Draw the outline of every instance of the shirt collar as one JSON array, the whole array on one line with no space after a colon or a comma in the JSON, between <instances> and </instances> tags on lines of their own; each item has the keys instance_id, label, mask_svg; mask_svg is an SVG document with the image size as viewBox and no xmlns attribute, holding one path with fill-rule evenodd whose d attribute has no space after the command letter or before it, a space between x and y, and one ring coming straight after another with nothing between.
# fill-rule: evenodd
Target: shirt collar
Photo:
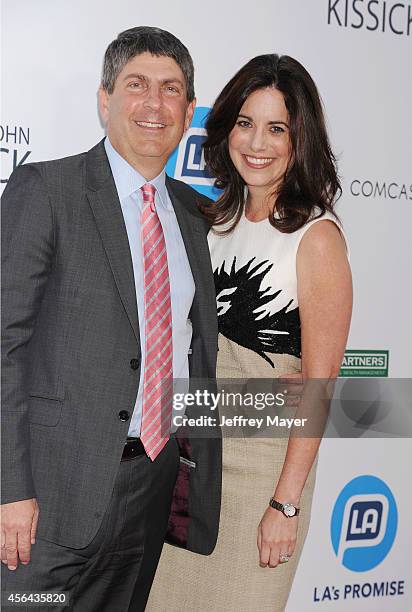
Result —
<instances>
[{"instance_id":1,"label":"shirt collar","mask_svg":"<svg viewBox=\"0 0 412 612\"><path fill-rule=\"evenodd\" d=\"M106 137L104 143L105 148L119 197L121 201L138 191L145 183L150 182L155 187L162 205L166 208L172 209L172 206L166 188L166 176L165 169L156 177L150 181L148 181L123 158L116 150L111 143L108 137Z\"/></svg>"}]
</instances>

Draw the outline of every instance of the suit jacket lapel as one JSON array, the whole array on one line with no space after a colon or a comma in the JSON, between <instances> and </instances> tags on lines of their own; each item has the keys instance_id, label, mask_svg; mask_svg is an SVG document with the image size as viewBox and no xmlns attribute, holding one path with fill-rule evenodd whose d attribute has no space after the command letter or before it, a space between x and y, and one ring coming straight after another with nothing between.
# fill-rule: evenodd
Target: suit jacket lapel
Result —
<instances>
[{"instance_id":1,"label":"suit jacket lapel","mask_svg":"<svg viewBox=\"0 0 412 612\"><path fill-rule=\"evenodd\" d=\"M205 220L196 210L193 201L187 203L187 198L186 194L181 194L178 188L178 184L166 176L166 184L175 212L185 246L195 285L195 303L201 295L203 300L210 302L211 312L215 307L215 289L213 281L213 275L211 271L210 256L206 236L207 232Z\"/></svg>"},{"instance_id":2,"label":"suit jacket lapel","mask_svg":"<svg viewBox=\"0 0 412 612\"><path fill-rule=\"evenodd\" d=\"M115 185L102 141L87 153L86 174L86 194L96 222L113 275L122 302L137 340L140 341L135 286L132 262L128 238L120 203Z\"/></svg>"}]
</instances>

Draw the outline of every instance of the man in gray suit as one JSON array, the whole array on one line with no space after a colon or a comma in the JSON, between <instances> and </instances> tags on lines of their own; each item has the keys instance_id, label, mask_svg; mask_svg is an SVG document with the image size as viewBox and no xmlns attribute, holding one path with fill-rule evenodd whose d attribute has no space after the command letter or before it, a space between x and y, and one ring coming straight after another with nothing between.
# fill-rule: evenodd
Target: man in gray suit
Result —
<instances>
[{"instance_id":1,"label":"man in gray suit","mask_svg":"<svg viewBox=\"0 0 412 612\"><path fill-rule=\"evenodd\" d=\"M208 201L188 186L165 176L164 165L190 123L195 106L192 59L183 44L171 34L156 28L140 27L122 32L106 51L99 97L101 114L107 126L107 138L88 152L59 160L23 165L14 172L3 195L3 362L2 557L3 587L10 606L14 593L67 593L73 611L128 611L133 591L133 612L144 609L165 537L174 544L202 554L210 554L216 542L220 504L221 450L220 439L169 437L170 395L160 393L164 378L215 378L217 327L214 286L206 236L208 229L196 206Z\"/></svg>"}]
</instances>

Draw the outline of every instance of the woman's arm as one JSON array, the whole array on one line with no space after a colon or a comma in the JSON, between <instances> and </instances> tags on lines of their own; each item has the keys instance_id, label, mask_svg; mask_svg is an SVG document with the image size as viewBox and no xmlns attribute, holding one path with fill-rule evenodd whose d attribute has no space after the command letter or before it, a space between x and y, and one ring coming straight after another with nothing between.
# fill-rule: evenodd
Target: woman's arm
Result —
<instances>
[{"instance_id":1,"label":"woman's arm","mask_svg":"<svg viewBox=\"0 0 412 612\"><path fill-rule=\"evenodd\" d=\"M338 376L346 345L352 309L352 280L344 240L336 224L330 221L322 221L313 225L303 237L297 253L297 265L298 299L301 324L302 364L302 379L334 379ZM319 446L320 438L291 437L284 465L275 494L290 496L290 501L298 501Z\"/></svg>"},{"instance_id":2,"label":"woman's arm","mask_svg":"<svg viewBox=\"0 0 412 612\"><path fill-rule=\"evenodd\" d=\"M302 360L302 379L321 379L326 381L337 377L345 350L352 309L352 285L351 276L344 239L335 223L325 220L310 227L302 238L297 255L298 300L301 324ZM273 497L282 503L290 502L298 506L303 488L319 447L320 438L292 437L289 440L284 465ZM277 566L279 554L285 552L292 554L296 540L297 518L289 519L276 509L268 508L259 527L258 540L261 565Z\"/></svg>"}]
</instances>

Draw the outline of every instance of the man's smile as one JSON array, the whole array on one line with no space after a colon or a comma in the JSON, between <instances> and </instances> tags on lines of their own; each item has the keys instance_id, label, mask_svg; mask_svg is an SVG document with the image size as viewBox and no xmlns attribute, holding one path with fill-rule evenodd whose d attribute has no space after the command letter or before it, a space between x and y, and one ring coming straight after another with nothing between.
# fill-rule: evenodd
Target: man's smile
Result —
<instances>
[{"instance_id":1,"label":"man's smile","mask_svg":"<svg viewBox=\"0 0 412 612\"><path fill-rule=\"evenodd\" d=\"M160 129L164 129L166 126L165 124L157 122L139 121L135 121L135 124L140 127L144 129L156 130Z\"/></svg>"}]
</instances>

